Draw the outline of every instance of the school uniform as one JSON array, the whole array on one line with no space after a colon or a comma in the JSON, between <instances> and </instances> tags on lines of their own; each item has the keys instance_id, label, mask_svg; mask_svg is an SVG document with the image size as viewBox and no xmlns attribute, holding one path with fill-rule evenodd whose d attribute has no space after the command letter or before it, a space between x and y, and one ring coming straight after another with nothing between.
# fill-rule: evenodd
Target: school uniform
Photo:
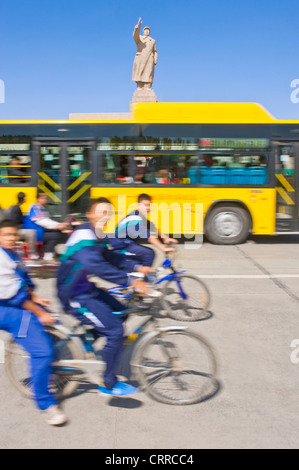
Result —
<instances>
[{"instance_id":1,"label":"school uniform","mask_svg":"<svg viewBox=\"0 0 299 470\"><path fill-rule=\"evenodd\" d=\"M58 296L66 312L71 313L82 322L93 326L97 334L106 336L107 340L104 350L104 357L106 364L106 370L104 374L104 383L107 388L112 388L116 382L116 373L120 358L124 336L123 323L124 318L118 315L113 314L113 312L125 312L125 307L106 291L96 287L89 277L93 275L118 285L130 285L130 279L127 274L136 270L138 266L135 261L130 260L123 264L124 257L110 250L107 241L98 239L94 230L91 225L87 223L79 227L70 237L66 245L66 252L60 257L61 264L58 270L57 282ZM119 269L120 265L124 266L124 270Z\"/></svg>"},{"instance_id":2,"label":"school uniform","mask_svg":"<svg viewBox=\"0 0 299 470\"><path fill-rule=\"evenodd\" d=\"M37 406L43 411L53 405L57 404L57 400L49 389L49 383L52 371L51 366L54 355L54 351L50 335L45 330L43 326L35 315L22 307L24 303L30 296L28 289L34 289L34 285L27 272L21 260L15 252L0 247L0 329L4 330L11 334L16 342L26 350L30 356L31 376L33 391L33 395Z\"/></svg>"},{"instance_id":3,"label":"school uniform","mask_svg":"<svg viewBox=\"0 0 299 470\"><path fill-rule=\"evenodd\" d=\"M157 236L157 230L154 224L149 222L137 209L127 215L124 219L122 219L116 228L114 237L109 240L116 253L125 254L127 258L131 256L143 266L152 266L154 261L155 255L154 250L141 244L142 242L146 242L151 236Z\"/></svg>"}]
</instances>

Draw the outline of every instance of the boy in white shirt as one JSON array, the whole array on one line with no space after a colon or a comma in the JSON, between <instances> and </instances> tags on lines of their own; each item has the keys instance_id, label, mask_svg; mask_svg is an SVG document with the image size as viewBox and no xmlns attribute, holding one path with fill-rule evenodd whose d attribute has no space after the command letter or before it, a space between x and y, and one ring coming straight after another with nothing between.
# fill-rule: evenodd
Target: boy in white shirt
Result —
<instances>
[{"instance_id":1,"label":"boy in white shirt","mask_svg":"<svg viewBox=\"0 0 299 470\"><path fill-rule=\"evenodd\" d=\"M34 290L34 285L19 257L14 250L18 235L17 225L9 220L5 220L0 223L0 329L4 330L11 334L16 342L30 354L31 376L34 397L37 407L43 411L46 421L53 425L60 425L66 423L66 417L58 407L56 398L50 390L51 364L53 360L54 352L51 336L46 332L45 327L54 324L55 320L46 309L50 302L35 295Z\"/></svg>"}]
</instances>

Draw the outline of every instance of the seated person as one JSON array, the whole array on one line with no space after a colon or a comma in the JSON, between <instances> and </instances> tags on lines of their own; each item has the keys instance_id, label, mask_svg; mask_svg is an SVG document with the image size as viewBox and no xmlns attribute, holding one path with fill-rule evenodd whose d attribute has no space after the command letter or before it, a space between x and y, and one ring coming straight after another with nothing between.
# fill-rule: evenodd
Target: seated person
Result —
<instances>
[{"instance_id":1,"label":"seated person","mask_svg":"<svg viewBox=\"0 0 299 470\"><path fill-rule=\"evenodd\" d=\"M13 336L16 343L25 349L30 354L32 388L36 405L42 411L47 422L52 425L60 425L66 422L66 417L57 405L57 400L50 389L51 365L54 354L51 338L43 327L52 325L55 321L45 308L49 305L50 301L38 297L34 292L34 286L21 260L14 250L18 237L16 224L9 220L5 220L0 223L0 329L5 330Z\"/></svg>"},{"instance_id":2,"label":"seated person","mask_svg":"<svg viewBox=\"0 0 299 470\"><path fill-rule=\"evenodd\" d=\"M111 210L111 203L103 197L95 200L91 199L88 204L86 215L88 223L81 225L70 237L66 245L66 251L61 257L61 263L58 273L57 284L58 296L66 312L72 314L83 323L93 326L96 334L105 336L107 340L104 350L104 356L106 367L103 378L103 385L99 385L100 392L112 395L125 396L136 392L135 388L126 383L117 381L116 373L120 362L120 358L124 336L123 322L125 317L125 309L127 308L106 291L95 286L89 278L92 275L120 285L131 285L140 290L143 295L147 292L147 284L142 280L132 280L127 273L135 271L144 272L148 271L134 261L126 261L127 272L118 268L123 257L106 248L107 244L103 236L103 229L110 218Z\"/></svg>"},{"instance_id":3,"label":"seated person","mask_svg":"<svg viewBox=\"0 0 299 470\"><path fill-rule=\"evenodd\" d=\"M144 175L145 177L145 172L144 172L142 167L138 166L137 165L136 172L134 179L134 183L137 184L144 184L145 182Z\"/></svg>"},{"instance_id":4,"label":"seated person","mask_svg":"<svg viewBox=\"0 0 299 470\"><path fill-rule=\"evenodd\" d=\"M28 229L33 229L36 231L37 241L44 243L45 247L44 262L54 263L55 247L61 240L61 232L67 228L68 224L66 223L60 223L51 219L47 210L48 198L47 194L39 190L37 196L37 202L31 206L24 222L23 228Z\"/></svg>"},{"instance_id":5,"label":"seated person","mask_svg":"<svg viewBox=\"0 0 299 470\"><path fill-rule=\"evenodd\" d=\"M156 173L155 182L159 184L168 184L169 182L169 174L167 169L161 169Z\"/></svg>"},{"instance_id":6,"label":"seated person","mask_svg":"<svg viewBox=\"0 0 299 470\"><path fill-rule=\"evenodd\" d=\"M259 156L259 161L256 166L268 167L267 166L267 157L263 155Z\"/></svg>"},{"instance_id":7,"label":"seated person","mask_svg":"<svg viewBox=\"0 0 299 470\"><path fill-rule=\"evenodd\" d=\"M27 178L23 177L26 176L26 175L21 168L21 162L18 156L13 156L10 162L10 166L8 174L11 178L9 178L11 184L23 184L27 182Z\"/></svg>"},{"instance_id":8,"label":"seated person","mask_svg":"<svg viewBox=\"0 0 299 470\"><path fill-rule=\"evenodd\" d=\"M109 240L113 248L119 253L126 252L127 256L133 255L135 258L141 265L151 267L154 261L155 253L153 249L140 244L146 242L155 246L160 250L164 252L175 251L170 247L164 244L177 243L177 240L168 237L164 235L156 228L154 224L147 220L147 216L151 209L151 197L144 193L139 195L138 200L138 208L126 216L118 225L115 232L114 237Z\"/></svg>"},{"instance_id":9,"label":"seated person","mask_svg":"<svg viewBox=\"0 0 299 470\"><path fill-rule=\"evenodd\" d=\"M23 225L24 219L23 213L21 207L26 201L26 196L24 192L19 192L17 198L18 201L16 205L10 207L7 212L9 219L13 221L17 225L18 229L18 234L21 240L25 241L30 247L30 258L34 260L40 258L37 252L36 237L36 233L34 229L23 229Z\"/></svg>"},{"instance_id":10,"label":"seated person","mask_svg":"<svg viewBox=\"0 0 299 470\"><path fill-rule=\"evenodd\" d=\"M202 166L204 166L211 167L213 164L213 160L212 156L208 154L203 154L205 155L202 155L203 160L202 162Z\"/></svg>"}]
</instances>

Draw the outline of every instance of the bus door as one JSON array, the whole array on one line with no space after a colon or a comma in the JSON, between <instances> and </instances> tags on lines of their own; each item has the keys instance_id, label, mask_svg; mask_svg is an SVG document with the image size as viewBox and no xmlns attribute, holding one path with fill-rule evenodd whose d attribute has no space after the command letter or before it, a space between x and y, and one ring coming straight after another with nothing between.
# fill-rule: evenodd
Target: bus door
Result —
<instances>
[{"instance_id":1,"label":"bus door","mask_svg":"<svg viewBox=\"0 0 299 470\"><path fill-rule=\"evenodd\" d=\"M35 159L39 162L38 175L38 188L43 191L48 195L49 203L48 208L52 218L59 220L65 220L67 216L80 217L84 216L84 202L90 195L92 168L92 155L94 148L94 143L90 141L76 141L68 142L67 141L38 141L34 142Z\"/></svg>"},{"instance_id":2,"label":"bus door","mask_svg":"<svg viewBox=\"0 0 299 470\"><path fill-rule=\"evenodd\" d=\"M275 175L277 195L276 212L276 232L289 231L299 231L298 195L299 153L299 143L293 142L277 142L274 144L275 160Z\"/></svg>"}]
</instances>

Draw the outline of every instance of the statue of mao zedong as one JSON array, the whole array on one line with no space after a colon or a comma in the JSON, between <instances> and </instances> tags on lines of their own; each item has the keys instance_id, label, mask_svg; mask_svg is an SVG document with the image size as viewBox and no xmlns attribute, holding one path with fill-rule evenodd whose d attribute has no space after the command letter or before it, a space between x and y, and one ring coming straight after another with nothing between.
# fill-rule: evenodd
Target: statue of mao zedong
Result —
<instances>
[{"instance_id":1,"label":"statue of mao zedong","mask_svg":"<svg viewBox=\"0 0 299 470\"><path fill-rule=\"evenodd\" d=\"M158 56L157 52L156 43L154 39L150 37L150 27L143 27L143 36L140 35L140 30L142 22L140 17L137 25L136 25L133 33L133 37L135 42L137 46L137 50L133 66L132 80L137 83L137 89L151 89L154 79L154 75L155 67L157 63Z\"/></svg>"}]
</instances>

